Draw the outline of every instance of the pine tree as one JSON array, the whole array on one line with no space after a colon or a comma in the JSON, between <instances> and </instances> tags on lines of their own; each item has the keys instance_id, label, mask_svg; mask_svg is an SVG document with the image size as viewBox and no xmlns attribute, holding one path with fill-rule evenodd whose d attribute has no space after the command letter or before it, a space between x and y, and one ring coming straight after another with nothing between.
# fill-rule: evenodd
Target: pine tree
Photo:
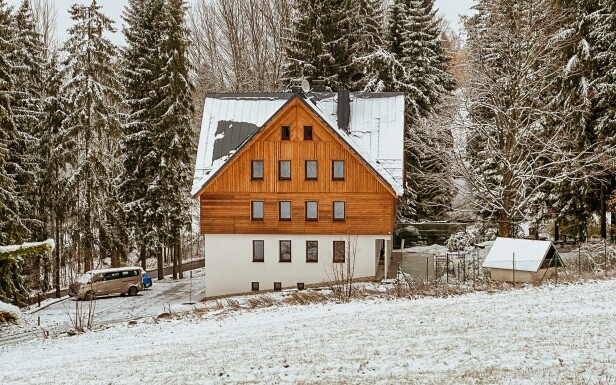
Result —
<instances>
[{"instance_id":1,"label":"pine tree","mask_svg":"<svg viewBox=\"0 0 616 385\"><path fill-rule=\"evenodd\" d=\"M116 47L103 34L108 31L113 33L112 21L100 11L100 6L93 0L90 6L74 5L68 10L75 23L69 30L69 37L64 46L67 56L62 73L68 80L62 89L69 101L69 113L63 123L65 129L71 141L72 160L71 158L72 173L68 186L74 190L77 201L77 228L79 232L79 242L84 258L84 264L86 271L92 267L95 253L104 240L101 230L106 230L106 235L112 233L107 229L108 223L109 207L116 205L115 196L110 194L116 177L113 162L117 160L119 150L115 142L120 136L120 124L117 111L119 102L122 98L120 85L116 73Z\"/></svg>"},{"instance_id":2,"label":"pine tree","mask_svg":"<svg viewBox=\"0 0 616 385\"><path fill-rule=\"evenodd\" d=\"M160 119L154 111L161 100L160 92L152 87L154 81L160 77L164 62L158 51L162 38L163 0L130 0L124 12L126 47L123 51L123 79L127 109L126 117L123 126L123 154L124 174L121 190L128 225L139 250L142 267L146 266L147 254L156 243L151 239L155 234L153 215L157 212L158 203L155 196L147 192L157 173L158 159L154 145L154 124Z\"/></svg>"},{"instance_id":3,"label":"pine tree","mask_svg":"<svg viewBox=\"0 0 616 385\"><path fill-rule=\"evenodd\" d=\"M156 214L155 223L159 229L159 241L172 249L175 267L181 256L181 233L190 223L189 211L192 162L190 150L193 146L191 123L193 109L192 98L193 86L189 77L190 67L187 57L187 51L189 43L187 30L185 24L186 4L184 0L167 0L164 7L163 38L159 47L159 54L164 60L160 77L152 83L160 92L162 99L153 112L161 118L153 125L153 144L158 156L157 174L149 188L147 193L155 195L160 207ZM159 277L161 274L161 267L159 262ZM174 268L174 278L177 272Z\"/></svg>"}]
</instances>

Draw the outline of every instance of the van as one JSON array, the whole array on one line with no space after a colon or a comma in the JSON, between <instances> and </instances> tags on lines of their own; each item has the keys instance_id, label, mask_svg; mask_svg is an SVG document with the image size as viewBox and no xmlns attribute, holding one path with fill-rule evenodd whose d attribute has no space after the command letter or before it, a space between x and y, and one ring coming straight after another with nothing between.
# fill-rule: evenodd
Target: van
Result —
<instances>
[{"instance_id":1,"label":"van","mask_svg":"<svg viewBox=\"0 0 616 385\"><path fill-rule=\"evenodd\" d=\"M85 273L74 283L69 286L69 295L81 299L93 300L98 296L102 296L116 294L133 296L143 289L142 275L142 271L140 267L125 267L121 268L113 268L96 270L92 270Z\"/></svg>"}]
</instances>

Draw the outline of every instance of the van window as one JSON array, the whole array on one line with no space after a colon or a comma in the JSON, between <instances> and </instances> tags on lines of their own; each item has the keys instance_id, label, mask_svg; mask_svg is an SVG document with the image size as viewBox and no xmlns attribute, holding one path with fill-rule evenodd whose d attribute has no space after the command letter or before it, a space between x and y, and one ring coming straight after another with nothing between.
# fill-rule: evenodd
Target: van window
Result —
<instances>
[{"instance_id":1,"label":"van window","mask_svg":"<svg viewBox=\"0 0 616 385\"><path fill-rule=\"evenodd\" d=\"M105 276L105 280L107 281L112 280L119 279L121 276L120 272L112 272L110 273L106 273Z\"/></svg>"},{"instance_id":2,"label":"van window","mask_svg":"<svg viewBox=\"0 0 616 385\"><path fill-rule=\"evenodd\" d=\"M138 275L138 271L134 270L129 270L131 271L123 271L122 274L122 278L133 277L131 276L136 276Z\"/></svg>"}]
</instances>

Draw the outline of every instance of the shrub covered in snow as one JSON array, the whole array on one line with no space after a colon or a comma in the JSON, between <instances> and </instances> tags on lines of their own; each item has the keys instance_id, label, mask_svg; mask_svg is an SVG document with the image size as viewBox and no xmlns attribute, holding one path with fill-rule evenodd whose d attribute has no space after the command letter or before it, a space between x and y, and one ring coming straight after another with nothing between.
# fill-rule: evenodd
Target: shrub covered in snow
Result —
<instances>
[{"instance_id":1,"label":"shrub covered in snow","mask_svg":"<svg viewBox=\"0 0 616 385\"><path fill-rule=\"evenodd\" d=\"M449 239L447 240L446 245L449 251L463 251L467 249L471 248L474 242L474 238L473 235L467 232L460 231L451 235Z\"/></svg>"},{"instance_id":2,"label":"shrub covered in snow","mask_svg":"<svg viewBox=\"0 0 616 385\"><path fill-rule=\"evenodd\" d=\"M12 322L15 323L21 316L21 312L19 308L13 305L4 303L0 301L0 324Z\"/></svg>"}]
</instances>

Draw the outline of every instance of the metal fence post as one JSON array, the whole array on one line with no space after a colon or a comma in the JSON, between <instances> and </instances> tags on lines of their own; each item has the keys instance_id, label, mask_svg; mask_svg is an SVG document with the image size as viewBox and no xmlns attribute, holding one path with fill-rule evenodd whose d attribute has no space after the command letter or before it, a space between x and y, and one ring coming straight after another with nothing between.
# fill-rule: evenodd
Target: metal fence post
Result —
<instances>
[{"instance_id":1,"label":"metal fence post","mask_svg":"<svg viewBox=\"0 0 616 385\"><path fill-rule=\"evenodd\" d=\"M578 275L581 275L581 245L582 244L578 243Z\"/></svg>"},{"instance_id":2,"label":"metal fence post","mask_svg":"<svg viewBox=\"0 0 616 385\"><path fill-rule=\"evenodd\" d=\"M449 268L448 270L449 264L449 253L447 253L446 258L446 265L445 269L446 271L446 281L448 285L449 283Z\"/></svg>"},{"instance_id":3,"label":"metal fence post","mask_svg":"<svg viewBox=\"0 0 616 385\"><path fill-rule=\"evenodd\" d=\"M429 282L429 256L426 256L426 286Z\"/></svg>"},{"instance_id":4,"label":"metal fence post","mask_svg":"<svg viewBox=\"0 0 616 385\"><path fill-rule=\"evenodd\" d=\"M515 282L516 284L515 277L515 253L512 253L512 273L513 285L515 288Z\"/></svg>"}]
</instances>

